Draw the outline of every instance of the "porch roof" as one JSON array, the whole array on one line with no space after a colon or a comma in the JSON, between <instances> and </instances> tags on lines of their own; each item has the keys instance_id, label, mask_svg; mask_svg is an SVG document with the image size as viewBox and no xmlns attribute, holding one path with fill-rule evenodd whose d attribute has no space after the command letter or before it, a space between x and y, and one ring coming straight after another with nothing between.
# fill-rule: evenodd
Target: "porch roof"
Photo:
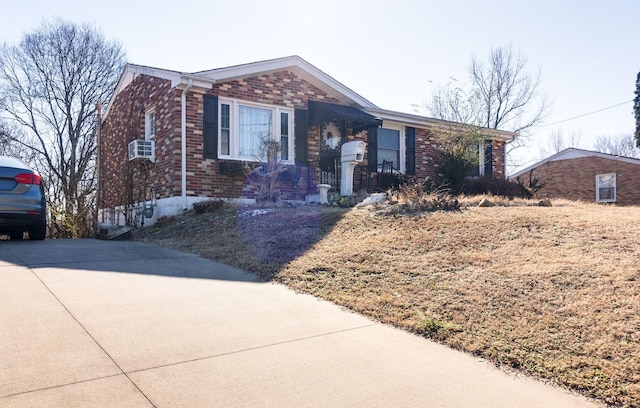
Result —
<instances>
[{"instance_id":1,"label":"porch roof","mask_svg":"<svg viewBox=\"0 0 640 408\"><path fill-rule=\"evenodd\" d=\"M376 117L359 109L353 107L317 101L310 100L308 105L309 111L309 123L313 125L320 125L324 123L347 121L352 123L353 134L354 133L371 128L382 126L382 119Z\"/></svg>"}]
</instances>

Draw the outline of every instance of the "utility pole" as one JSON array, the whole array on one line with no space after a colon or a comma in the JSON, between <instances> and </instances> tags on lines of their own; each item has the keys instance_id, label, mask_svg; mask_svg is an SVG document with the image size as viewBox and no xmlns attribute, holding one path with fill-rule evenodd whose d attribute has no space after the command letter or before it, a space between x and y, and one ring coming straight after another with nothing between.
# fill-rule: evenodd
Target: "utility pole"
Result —
<instances>
[{"instance_id":1,"label":"utility pole","mask_svg":"<svg viewBox=\"0 0 640 408\"><path fill-rule=\"evenodd\" d=\"M636 96L634 100L634 110L636 121L636 129L635 134L636 146L640 148L640 71L637 76L636 83L636 90L635 92Z\"/></svg>"},{"instance_id":2,"label":"utility pole","mask_svg":"<svg viewBox=\"0 0 640 408\"><path fill-rule=\"evenodd\" d=\"M101 154L101 112L102 104L100 100L97 103L96 116L97 114L96 137L96 147L97 145L96 154L96 197L94 219L94 225L97 230L99 215L99 208L101 201L101 175L102 169Z\"/></svg>"}]
</instances>

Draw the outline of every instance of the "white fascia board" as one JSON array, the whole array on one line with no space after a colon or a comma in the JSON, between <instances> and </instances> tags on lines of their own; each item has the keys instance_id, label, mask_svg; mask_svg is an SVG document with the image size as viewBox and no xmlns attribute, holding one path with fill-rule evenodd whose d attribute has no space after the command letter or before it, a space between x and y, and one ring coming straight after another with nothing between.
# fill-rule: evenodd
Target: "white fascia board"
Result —
<instances>
[{"instance_id":1,"label":"white fascia board","mask_svg":"<svg viewBox=\"0 0 640 408\"><path fill-rule=\"evenodd\" d=\"M574 148L569 148L557 154L557 157L553 160L562 160L574 158L587 157L597 157L632 164L640 165L640 159L605 153Z\"/></svg>"},{"instance_id":2,"label":"white fascia board","mask_svg":"<svg viewBox=\"0 0 640 408\"><path fill-rule=\"evenodd\" d=\"M507 177L510 179L516 178L531 171L532 170L548 162L568 159L586 157L588 156L584 154L581 154L579 149L569 148L555 154L533 164Z\"/></svg>"},{"instance_id":3,"label":"white fascia board","mask_svg":"<svg viewBox=\"0 0 640 408\"><path fill-rule=\"evenodd\" d=\"M139 75L145 75L160 78L171 81L171 86L174 87L179 84L182 73L175 71L168 70L145 66L140 65L128 64L125 70L125 73L127 82L123 83L123 89L134 79ZM117 89L118 92L122 89Z\"/></svg>"},{"instance_id":4,"label":"white fascia board","mask_svg":"<svg viewBox=\"0 0 640 408\"><path fill-rule=\"evenodd\" d=\"M262 61L238 65L193 73L196 76L212 79L218 82L226 81L250 77L266 73L272 72L291 67L296 65L296 57L286 57L284 58Z\"/></svg>"},{"instance_id":5,"label":"white fascia board","mask_svg":"<svg viewBox=\"0 0 640 408\"><path fill-rule=\"evenodd\" d=\"M364 111L385 121L401 122L407 125L432 129L451 129L452 127L461 126L462 124L437 119L413 114L379 109L374 109L366 108ZM495 139L507 142L512 141L517 135L517 133L513 132L499 130L486 128L478 128Z\"/></svg>"},{"instance_id":6,"label":"white fascia board","mask_svg":"<svg viewBox=\"0 0 640 408\"><path fill-rule=\"evenodd\" d=\"M132 64L127 64L123 70L113 94L105 109L102 119L105 120L108 115L112 102L120 92L126 88L139 75L146 75L170 80L173 88L180 83L181 73L174 71L167 70L145 66Z\"/></svg>"},{"instance_id":7,"label":"white fascia board","mask_svg":"<svg viewBox=\"0 0 640 408\"><path fill-rule=\"evenodd\" d=\"M360 108L377 108L374 104L356 93L344 85L298 56L291 56L282 58L263 61L211 70L194 73L193 75L203 78L207 78L218 83L228 81L266 74L286 69L290 69L304 79L350 106Z\"/></svg>"}]
</instances>

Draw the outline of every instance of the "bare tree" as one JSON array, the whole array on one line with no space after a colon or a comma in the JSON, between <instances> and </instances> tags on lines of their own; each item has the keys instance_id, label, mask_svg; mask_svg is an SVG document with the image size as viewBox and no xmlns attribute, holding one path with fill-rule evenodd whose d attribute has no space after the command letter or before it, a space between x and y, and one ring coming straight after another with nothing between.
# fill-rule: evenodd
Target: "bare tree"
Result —
<instances>
[{"instance_id":1,"label":"bare tree","mask_svg":"<svg viewBox=\"0 0 640 408\"><path fill-rule=\"evenodd\" d=\"M568 148L581 148L581 134L573 132L567 135L561 130L554 130L548 137L548 142L546 146L540 146L540 155L542 159L546 158L562 151Z\"/></svg>"},{"instance_id":2,"label":"bare tree","mask_svg":"<svg viewBox=\"0 0 640 408\"><path fill-rule=\"evenodd\" d=\"M525 71L527 58L519 52L515 55L510 45L491 49L488 63L483 63L474 57L469 70L476 98L479 99L482 115L478 124L488 128L508 130L515 132L521 132L541 122L548 113L549 106L546 100L540 93L541 74L539 70L534 77Z\"/></svg>"},{"instance_id":3,"label":"bare tree","mask_svg":"<svg viewBox=\"0 0 640 408\"><path fill-rule=\"evenodd\" d=\"M40 28L24 36L18 45L3 45L0 49L0 85L5 118L19 127L20 132L11 138L12 141L32 151L36 159L32 164L38 169L47 183L53 230L59 236L70 237L87 236L93 233L92 219L95 200L95 158L96 146L94 138L97 103L108 99L114 89L124 62L124 53L119 43L107 41L99 30L89 25L79 25L59 20L50 23L44 22Z\"/></svg>"},{"instance_id":4,"label":"bare tree","mask_svg":"<svg viewBox=\"0 0 640 408\"><path fill-rule=\"evenodd\" d=\"M262 205L270 202L274 203L280 200L280 193L278 186L282 173L287 171L287 167L283 163L281 159L281 146L279 142L272 139L267 135L263 135L259 140L258 148L255 157L256 162L252 164L248 163L244 163L244 171L248 182L255 189L257 194L256 201Z\"/></svg>"},{"instance_id":5,"label":"bare tree","mask_svg":"<svg viewBox=\"0 0 640 408\"><path fill-rule=\"evenodd\" d=\"M520 133L519 137L510 144L509 151L521 146L526 130L542 122L549 112L550 106L540 89L541 83L541 74L539 70L534 76L526 71L527 58L519 52L515 53L510 45L491 49L487 63L473 57L469 68L470 82L467 91L455 86L438 88L427 105L428 112L436 118L488 128L506 130Z\"/></svg>"},{"instance_id":6,"label":"bare tree","mask_svg":"<svg viewBox=\"0 0 640 408\"><path fill-rule=\"evenodd\" d=\"M594 149L599 152L628 157L640 158L640 148L636 147L636 142L632 134L626 134L628 135L608 136L598 136L594 145Z\"/></svg>"}]
</instances>

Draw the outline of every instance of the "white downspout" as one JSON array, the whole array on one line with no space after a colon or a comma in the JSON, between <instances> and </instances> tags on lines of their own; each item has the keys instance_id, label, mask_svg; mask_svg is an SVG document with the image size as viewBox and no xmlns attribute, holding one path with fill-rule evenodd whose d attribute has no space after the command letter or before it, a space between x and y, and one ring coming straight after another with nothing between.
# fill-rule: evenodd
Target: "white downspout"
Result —
<instances>
[{"instance_id":1,"label":"white downspout","mask_svg":"<svg viewBox=\"0 0 640 408\"><path fill-rule=\"evenodd\" d=\"M187 93L193 85L193 80L189 79L187 86L182 93L181 100L182 104L181 121L181 194L183 209L184 211L188 210L187 204L186 187L187 189L186 176L186 99Z\"/></svg>"}]
</instances>

